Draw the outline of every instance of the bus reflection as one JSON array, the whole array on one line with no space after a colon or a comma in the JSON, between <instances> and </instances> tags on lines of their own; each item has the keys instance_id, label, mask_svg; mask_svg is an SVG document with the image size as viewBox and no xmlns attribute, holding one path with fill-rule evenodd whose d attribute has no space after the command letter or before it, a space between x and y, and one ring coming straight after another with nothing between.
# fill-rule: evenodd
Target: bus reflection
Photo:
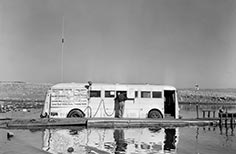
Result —
<instances>
[{"instance_id":1,"label":"bus reflection","mask_svg":"<svg viewBox=\"0 0 236 154\"><path fill-rule=\"evenodd\" d=\"M43 133L43 147L42 149L50 153L63 153L67 154L80 153L113 153L117 154L126 153L175 153L177 148L178 138L178 128L169 129L159 128L133 128L125 129L121 128L111 129L98 129L92 128L90 129L45 129Z\"/></svg>"}]
</instances>

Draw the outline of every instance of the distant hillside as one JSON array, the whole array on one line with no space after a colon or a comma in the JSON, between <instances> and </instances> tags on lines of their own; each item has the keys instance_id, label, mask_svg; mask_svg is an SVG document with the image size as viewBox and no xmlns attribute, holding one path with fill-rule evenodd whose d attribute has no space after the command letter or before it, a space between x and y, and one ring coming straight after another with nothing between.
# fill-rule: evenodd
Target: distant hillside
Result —
<instances>
[{"instance_id":1,"label":"distant hillside","mask_svg":"<svg viewBox=\"0 0 236 154\"><path fill-rule=\"evenodd\" d=\"M4 100L27 101L43 101L45 98L46 91L53 85L49 84L38 84L34 83L18 82L0 82L0 100Z\"/></svg>"},{"instance_id":2,"label":"distant hillside","mask_svg":"<svg viewBox=\"0 0 236 154\"><path fill-rule=\"evenodd\" d=\"M0 101L8 100L19 101L44 101L46 92L52 85L53 84L41 84L22 82L0 82ZM208 103L236 103L236 89L201 89L197 91L193 89L178 89L178 98L179 102L188 102L195 103L193 102Z\"/></svg>"},{"instance_id":3,"label":"distant hillside","mask_svg":"<svg viewBox=\"0 0 236 154\"><path fill-rule=\"evenodd\" d=\"M179 102L188 102L192 103L196 102L203 103L236 103L236 89L201 89L197 91L194 89L179 89L178 92L178 98Z\"/></svg>"}]
</instances>

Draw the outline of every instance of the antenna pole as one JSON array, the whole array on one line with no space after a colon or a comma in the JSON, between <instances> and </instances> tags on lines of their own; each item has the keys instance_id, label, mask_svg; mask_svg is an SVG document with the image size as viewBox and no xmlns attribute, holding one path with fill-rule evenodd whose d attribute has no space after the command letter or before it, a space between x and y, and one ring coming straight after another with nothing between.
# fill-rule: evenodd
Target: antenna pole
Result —
<instances>
[{"instance_id":1,"label":"antenna pole","mask_svg":"<svg viewBox=\"0 0 236 154\"><path fill-rule=\"evenodd\" d=\"M63 82L64 78L63 80L64 72L63 68L64 64L64 15L62 18L62 38L61 42L62 40L61 44L62 42L61 47L61 82Z\"/></svg>"}]
</instances>

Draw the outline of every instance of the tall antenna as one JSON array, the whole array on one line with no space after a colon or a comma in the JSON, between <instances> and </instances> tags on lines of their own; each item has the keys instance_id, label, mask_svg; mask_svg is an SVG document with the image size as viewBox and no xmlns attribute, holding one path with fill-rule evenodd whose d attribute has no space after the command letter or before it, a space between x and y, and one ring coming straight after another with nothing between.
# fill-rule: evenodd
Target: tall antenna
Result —
<instances>
[{"instance_id":1,"label":"tall antenna","mask_svg":"<svg viewBox=\"0 0 236 154\"><path fill-rule=\"evenodd\" d=\"M62 18L62 38L61 42L62 40L61 44L62 42L61 47L61 82L63 82L64 78L63 80L64 72L63 68L64 64L64 15Z\"/></svg>"}]
</instances>

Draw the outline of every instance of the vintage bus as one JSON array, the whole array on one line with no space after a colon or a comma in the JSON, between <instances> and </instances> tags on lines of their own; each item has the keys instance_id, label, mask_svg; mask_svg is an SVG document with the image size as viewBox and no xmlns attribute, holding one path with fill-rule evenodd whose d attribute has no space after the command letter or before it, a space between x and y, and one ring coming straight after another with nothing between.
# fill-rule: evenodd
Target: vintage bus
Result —
<instances>
[{"instance_id":1,"label":"vintage bus","mask_svg":"<svg viewBox=\"0 0 236 154\"><path fill-rule=\"evenodd\" d=\"M43 110L40 117L60 118L73 117L114 117L114 100L118 93L123 93L128 99L125 101L124 118L172 118L179 119L179 108L178 104L176 88L171 86L161 85L139 84L108 84L96 83L92 84L82 83L61 83L53 86L49 89L47 93Z\"/></svg>"}]
</instances>

